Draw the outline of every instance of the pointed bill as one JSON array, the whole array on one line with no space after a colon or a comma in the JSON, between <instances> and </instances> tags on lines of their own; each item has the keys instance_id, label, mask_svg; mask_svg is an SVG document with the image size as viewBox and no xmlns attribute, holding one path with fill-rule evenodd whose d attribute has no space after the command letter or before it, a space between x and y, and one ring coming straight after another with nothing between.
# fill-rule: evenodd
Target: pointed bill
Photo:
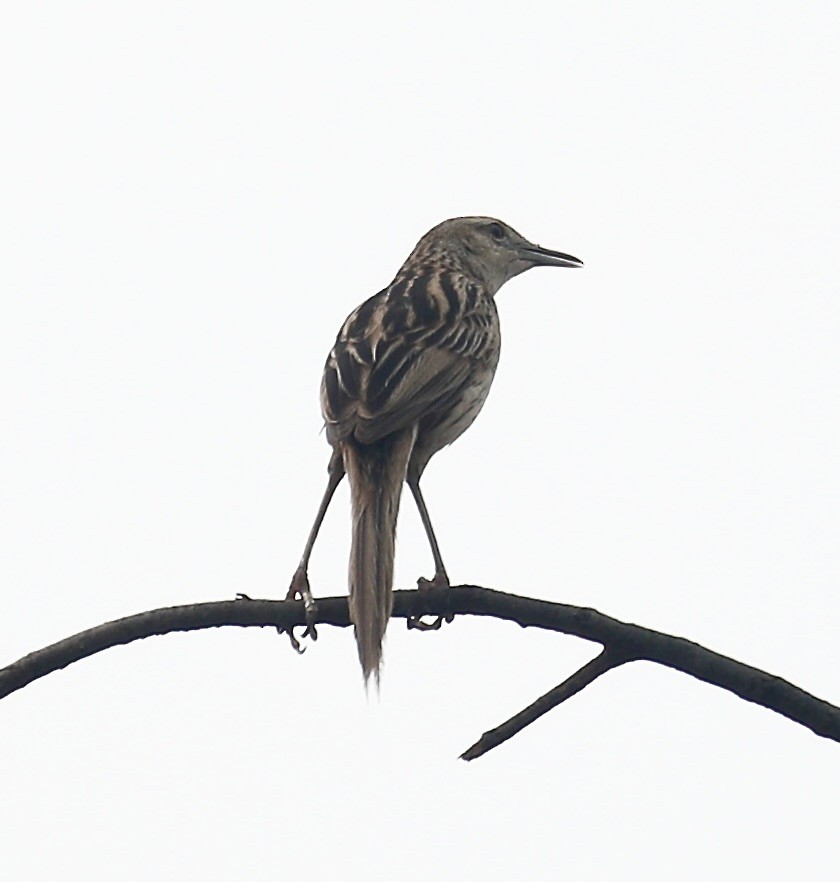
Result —
<instances>
[{"instance_id":1,"label":"pointed bill","mask_svg":"<svg viewBox=\"0 0 840 882\"><path fill-rule=\"evenodd\" d=\"M572 268L576 268L583 267L583 262L579 259L573 256L536 245L529 245L522 248L522 256L526 259L530 261L536 266L552 266Z\"/></svg>"}]
</instances>

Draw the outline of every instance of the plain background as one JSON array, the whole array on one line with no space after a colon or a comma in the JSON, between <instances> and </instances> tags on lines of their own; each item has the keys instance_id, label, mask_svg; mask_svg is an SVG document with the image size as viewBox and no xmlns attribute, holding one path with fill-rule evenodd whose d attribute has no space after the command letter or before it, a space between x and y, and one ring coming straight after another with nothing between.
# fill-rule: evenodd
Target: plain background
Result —
<instances>
[{"instance_id":1,"label":"plain background","mask_svg":"<svg viewBox=\"0 0 840 882\"><path fill-rule=\"evenodd\" d=\"M836 3L525 3L6 3L0 33L0 420L0 649L7 662L86 627L160 605L285 593L325 482L327 454L316 397L323 360L346 313L389 281L422 232L449 215L496 214L536 241L583 258L584 271L533 270L500 292L504 345L495 387L475 427L428 468L424 487L452 579L577 604L693 639L791 680L827 700L840 701L839 231L840 14ZM835 878L840 750L787 720L675 672L640 663L612 673L497 751L468 766L455 758L479 736L584 664L597 647L490 621L460 620L432 636L390 628L381 695L365 695L350 632L326 629L302 659L271 631L220 630L155 639L103 653L25 688L0 706L0 866L4 879L376 879ZM315 551L311 573L316 595L344 592L349 532L347 490L341 487ZM432 572L418 517L406 503L398 537L398 588Z\"/></svg>"}]
</instances>

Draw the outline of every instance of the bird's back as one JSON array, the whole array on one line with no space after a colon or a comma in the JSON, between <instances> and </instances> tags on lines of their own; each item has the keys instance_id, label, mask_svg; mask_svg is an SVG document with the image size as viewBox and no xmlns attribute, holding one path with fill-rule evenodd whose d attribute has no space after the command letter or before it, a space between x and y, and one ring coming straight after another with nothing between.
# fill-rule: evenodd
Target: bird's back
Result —
<instances>
[{"instance_id":1,"label":"bird's back","mask_svg":"<svg viewBox=\"0 0 840 882\"><path fill-rule=\"evenodd\" d=\"M494 301L480 283L453 268L426 264L405 266L389 287L361 304L345 321L325 365L321 394L322 410L332 445L349 438L368 446L409 425L418 424L417 455L426 461L435 451L455 440L473 422L486 398L498 362L500 347L499 318Z\"/></svg>"}]
</instances>

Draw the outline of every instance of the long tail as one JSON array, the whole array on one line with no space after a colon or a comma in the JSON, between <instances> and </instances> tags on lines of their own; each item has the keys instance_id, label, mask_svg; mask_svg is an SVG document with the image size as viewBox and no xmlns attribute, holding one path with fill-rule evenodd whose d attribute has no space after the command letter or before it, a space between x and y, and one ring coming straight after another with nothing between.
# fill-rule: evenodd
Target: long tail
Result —
<instances>
[{"instance_id":1,"label":"long tail","mask_svg":"<svg viewBox=\"0 0 840 882\"><path fill-rule=\"evenodd\" d=\"M362 445L348 440L342 443L343 459L351 490L352 510L352 539L349 570L350 615L355 627L355 633L365 684L374 673L378 686L383 639L392 608L392 595L396 524L401 493L417 431L413 427L393 434L371 445Z\"/></svg>"}]
</instances>

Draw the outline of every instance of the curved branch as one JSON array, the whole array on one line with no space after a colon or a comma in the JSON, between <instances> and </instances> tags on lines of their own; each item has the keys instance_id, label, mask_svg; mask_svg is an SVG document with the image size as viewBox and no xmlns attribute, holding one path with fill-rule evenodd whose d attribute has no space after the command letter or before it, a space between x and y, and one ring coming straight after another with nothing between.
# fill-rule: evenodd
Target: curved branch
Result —
<instances>
[{"instance_id":1,"label":"curved branch","mask_svg":"<svg viewBox=\"0 0 840 882\"><path fill-rule=\"evenodd\" d=\"M606 651L524 711L484 737L464 754L466 759L479 755L504 739L491 741L507 731L507 738L617 664L638 660L651 661L683 672L774 711L806 727L821 736L840 742L840 709L771 674L736 661L687 640L611 618L591 609L522 597L475 586L460 586L447 590L395 591L393 617L465 615L489 616L518 623L521 627L535 627L561 632L601 644ZM290 628L304 623L303 603L290 601L238 600L173 607L146 612L97 626L28 655L0 671L0 699L43 676L110 647L165 633L226 626ZM350 625L346 596L318 599L315 623L346 627Z\"/></svg>"},{"instance_id":2,"label":"curved branch","mask_svg":"<svg viewBox=\"0 0 840 882\"><path fill-rule=\"evenodd\" d=\"M780 677L742 663L690 641L636 625L622 622L591 609L520 597L473 586L463 586L451 603L453 613L488 615L516 622L524 627L532 626L565 633L598 643L629 661L646 660L669 667L726 690L747 701L758 704L810 729L816 734L840 742L840 708L816 697Z\"/></svg>"}]
</instances>

